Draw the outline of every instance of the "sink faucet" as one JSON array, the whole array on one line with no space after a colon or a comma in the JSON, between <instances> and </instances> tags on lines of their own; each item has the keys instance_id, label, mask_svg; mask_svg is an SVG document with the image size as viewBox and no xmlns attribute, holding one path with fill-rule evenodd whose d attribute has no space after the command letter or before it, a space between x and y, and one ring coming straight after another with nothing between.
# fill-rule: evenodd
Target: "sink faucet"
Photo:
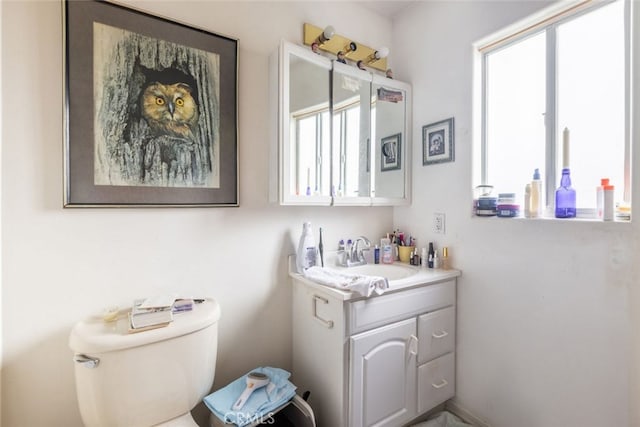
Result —
<instances>
[{"instance_id":1,"label":"sink faucet","mask_svg":"<svg viewBox=\"0 0 640 427\"><path fill-rule=\"evenodd\" d=\"M359 236L352 245L351 252L349 255L349 261L348 266L364 265L366 262L364 255L364 251L370 250L371 243L365 236ZM363 248L361 244L365 246Z\"/></svg>"},{"instance_id":2,"label":"sink faucet","mask_svg":"<svg viewBox=\"0 0 640 427\"><path fill-rule=\"evenodd\" d=\"M364 251L369 250L371 245L370 241L365 236L360 236L352 244L350 239L346 248L342 247L339 249L338 254L337 264L344 267L350 267L354 266L365 265L366 261L364 255Z\"/></svg>"}]
</instances>

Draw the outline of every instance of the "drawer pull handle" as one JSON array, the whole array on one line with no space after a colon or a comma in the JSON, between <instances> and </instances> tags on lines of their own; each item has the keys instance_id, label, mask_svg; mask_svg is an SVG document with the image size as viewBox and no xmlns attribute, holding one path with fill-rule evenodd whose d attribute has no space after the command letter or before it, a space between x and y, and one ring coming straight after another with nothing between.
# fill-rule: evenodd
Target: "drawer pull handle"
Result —
<instances>
[{"instance_id":1,"label":"drawer pull handle","mask_svg":"<svg viewBox=\"0 0 640 427\"><path fill-rule=\"evenodd\" d=\"M437 339L446 337L447 335L448 337L448 332L444 331L440 331L442 332L436 333L437 332L432 333L432 337Z\"/></svg>"},{"instance_id":2,"label":"drawer pull handle","mask_svg":"<svg viewBox=\"0 0 640 427\"><path fill-rule=\"evenodd\" d=\"M329 304L329 303L328 299L321 297L317 295L313 295L313 302L312 313L313 317L326 327L330 329L333 328L334 324L333 320L328 320L321 317L317 314L317 306L318 302L320 302L324 304Z\"/></svg>"},{"instance_id":3,"label":"drawer pull handle","mask_svg":"<svg viewBox=\"0 0 640 427\"><path fill-rule=\"evenodd\" d=\"M438 384L433 384L432 382L432 386L436 389L439 389L444 387L448 385L448 383L445 379L441 379L443 380Z\"/></svg>"}]
</instances>

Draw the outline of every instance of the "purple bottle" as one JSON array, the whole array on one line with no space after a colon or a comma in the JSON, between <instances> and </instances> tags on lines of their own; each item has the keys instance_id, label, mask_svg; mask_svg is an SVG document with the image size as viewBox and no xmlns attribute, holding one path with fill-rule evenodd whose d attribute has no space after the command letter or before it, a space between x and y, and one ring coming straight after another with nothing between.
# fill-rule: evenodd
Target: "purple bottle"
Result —
<instances>
[{"instance_id":1,"label":"purple bottle","mask_svg":"<svg viewBox=\"0 0 640 427\"><path fill-rule=\"evenodd\" d=\"M560 186L556 191L555 198L555 218L572 218L576 217L576 191L571 187L570 168L562 168L562 176Z\"/></svg>"}]
</instances>

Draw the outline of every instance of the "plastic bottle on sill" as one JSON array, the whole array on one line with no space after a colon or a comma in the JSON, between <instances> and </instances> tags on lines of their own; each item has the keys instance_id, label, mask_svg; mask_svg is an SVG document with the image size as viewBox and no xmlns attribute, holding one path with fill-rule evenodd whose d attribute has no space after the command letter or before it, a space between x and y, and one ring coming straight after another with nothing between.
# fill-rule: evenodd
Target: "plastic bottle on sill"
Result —
<instances>
[{"instance_id":1,"label":"plastic bottle on sill","mask_svg":"<svg viewBox=\"0 0 640 427\"><path fill-rule=\"evenodd\" d=\"M530 203L530 217L537 218L542 216L542 182L540 178L540 174L539 169L536 168L533 175L533 180L531 184L530 195L531 198Z\"/></svg>"},{"instance_id":2,"label":"plastic bottle on sill","mask_svg":"<svg viewBox=\"0 0 640 427\"><path fill-rule=\"evenodd\" d=\"M597 219L603 219L604 199L604 187L609 185L609 178L602 178L600 186L596 187L597 210Z\"/></svg>"},{"instance_id":3,"label":"plastic bottle on sill","mask_svg":"<svg viewBox=\"0 0 640 427\"><path fill-rule=\"evenodd\" d=\"M614 221L614 185L605 185L603 188L603 221Z\"/></svg>"}]
</instances>

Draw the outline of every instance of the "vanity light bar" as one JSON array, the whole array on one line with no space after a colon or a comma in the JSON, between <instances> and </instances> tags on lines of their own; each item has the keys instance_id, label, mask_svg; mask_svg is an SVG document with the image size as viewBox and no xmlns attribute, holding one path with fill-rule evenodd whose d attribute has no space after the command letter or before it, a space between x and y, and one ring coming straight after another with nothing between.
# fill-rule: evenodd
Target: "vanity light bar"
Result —
<instances>
[{"instance_id":1,"label":"vanity light bar","mask_svg":"<svg viewBox=\"0 0 640 427\"><path fill-rule=\"evenodd\" d=\"M357 49L348 52L347 59L356 63L361 60L364 61L365 65L383 72L387 70L387 56L379 58L381 52L385 51L382 49L377 50L356 42ZM338 51L345 51L345 46L351 46L352 40L337 34L333 34L331 38L318 45L319 49L337 56ZM303 29L303 39L304 45L311 46L312 43L317 42L320 36L324 33L324 29L305 22Z\"/></svg>"}]
</instances>

